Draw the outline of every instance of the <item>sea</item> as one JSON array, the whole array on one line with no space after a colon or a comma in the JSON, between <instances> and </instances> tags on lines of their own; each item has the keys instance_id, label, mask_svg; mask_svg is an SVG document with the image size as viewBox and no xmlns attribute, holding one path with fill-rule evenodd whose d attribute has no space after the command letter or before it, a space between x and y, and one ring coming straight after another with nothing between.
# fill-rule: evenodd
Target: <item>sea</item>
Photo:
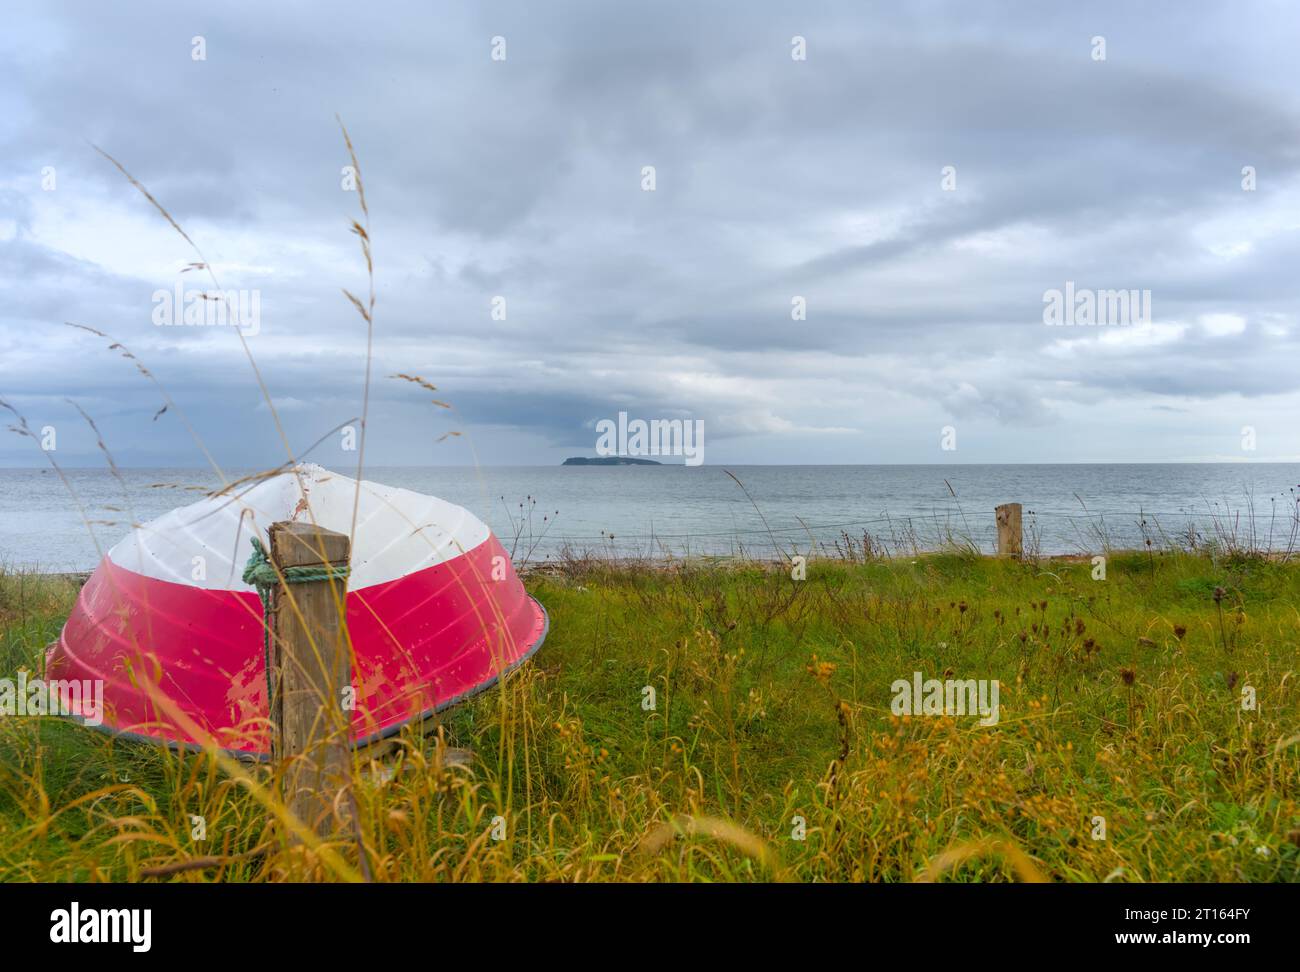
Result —
<instances>
[{"instance_id":1,"label":"sea","mask_svg":"<svg viewBox=\"0 0 1300 972\"><path fill-rule=\"evenodd\" d=\"M1089 554L1103 549L1218 543L1279 550L1300 549L1300 464L1224 463L1206 464L827 465L464 467L376 467L365 469L365 479L431 494L464 506L490 525L518 563L542 563L575 556L666 558L710 556L771 558L783 554L861 556L866 552L902 555L954 545L989 553L996 549L995 506L1012 501L1022 503L1025 545L1044 554ZM66 481L53 469L0 469L0 566L55 571L88 571L129 529L222 485L212 469L64 469ZM250 470L225 470L231 480Z\"/></svg>"}]
</instances>

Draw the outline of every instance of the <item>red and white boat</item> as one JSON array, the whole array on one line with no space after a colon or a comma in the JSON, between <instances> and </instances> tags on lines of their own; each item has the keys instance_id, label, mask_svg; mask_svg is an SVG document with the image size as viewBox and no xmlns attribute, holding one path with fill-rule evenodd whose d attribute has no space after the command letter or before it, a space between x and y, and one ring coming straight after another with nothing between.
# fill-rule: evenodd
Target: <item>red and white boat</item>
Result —
<instances>
[{"instance_id":1,"label":"red and white boat","mask_svg":"<svg viewBox=\"0 0 1300 972\"><path fill-rule=\"evenodd\" d=\"M85 585L58 641L47 652L46 679L103 679L103 728L182 745L203 744L205 733L227 751L262 759L269 750L263 616L259 594L241 579L255 535L265 544L268 525L294 519L351 534L357 481L311 464L183 507L137 528L111 549ZM346 617L353 647L354 737L359 745L381 738L491 685L537 650L548 632L545 609L527 594L502 546L486 525L465 509L430 496L362 480L346 599Z\"/></svg>"}]
</instances>

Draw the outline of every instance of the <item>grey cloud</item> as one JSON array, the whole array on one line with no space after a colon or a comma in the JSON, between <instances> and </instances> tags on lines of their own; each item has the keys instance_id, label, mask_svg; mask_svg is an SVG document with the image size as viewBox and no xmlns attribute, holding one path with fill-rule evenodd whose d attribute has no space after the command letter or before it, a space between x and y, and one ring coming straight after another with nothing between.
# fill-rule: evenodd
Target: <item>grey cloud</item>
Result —
<instances>
[{"instance_id":1,"label":"grey cloud","mask_svg":"<svg viewBox=\"0 0 1300 972\"><path fill-rule=\"evenodd\" d=\"M1224 398L1266 400L1279 416L1300 402L1295 361L1300 143L1293 11L1262 2L1188 16L1179 4L978 7L957 3L842 3L799 9L768 1L732 8L681 2L636 6L587 3L383 5L233 3L199 12L159 1L115 12L65 3L19 6L0 54L9 86L0 138L0 396L75 428L65 395L92 409L127 462L190 462L197 452L147 380L64 320L101 327L141 355L224 462L247 466L279 461L278 437L233 335L151 327L148 296L193 255L179 238L141 231L157 214L87 143L112 151L195 235L229 286L261 290L264 328L251 345L295 443L307 443L359 412L365 330L338 290L365 288L355 239L346 232L358 201L338 184L347 157L333 115L345 118L362 162L371 209L378 292L372 444L376 461L466 461L462 446L436 437L460 427L495 461L552 461L592 440L591 421L628 411L704 417L713 436L757 462L798 434L811 443L793 452L811 461L851 458L842 443L789 430L853 428L872 441L876 458L909 457L950 417L984 426L982 459L1024 459L1081 439L1078 411L1053 403L1105 401L1122 408L1132 431L1184 421L1191 437ZM1083 286L1152 289L1156 321L1187 328L1179 341L1122 344L1042 326L1042 293L1071 279ZM421 373L458 409L449 416L383 375ZM1244 333L1212 337L1197 322L1211 312L1244 315ZM0 463L32 464L21 443L0 440ZM1266 440L1300 453L1300 431L1279 425ZM69 453L96 462L93 441L74 431ZM808 37L809 61L790 61L791 35ZM1108 36L1107 62L1088 57L1093 33ZM1259 190L1241 192L1240 167L1257 166ZM43 165L58 168L58 191L38 190ZM941 167L957 166L958 191L940 190ZM641 166L656 166L657 191L640 191ZM808 321L791 321L790 298L807 297ZM508 42L506 63L487 56L495 34ZM508 298L508 320L489 318L494 295ZM206 37L208 60L190 59L192 36ZM1087 337L1064 355L1057 340Z\"/></svg>"}]
</instances>

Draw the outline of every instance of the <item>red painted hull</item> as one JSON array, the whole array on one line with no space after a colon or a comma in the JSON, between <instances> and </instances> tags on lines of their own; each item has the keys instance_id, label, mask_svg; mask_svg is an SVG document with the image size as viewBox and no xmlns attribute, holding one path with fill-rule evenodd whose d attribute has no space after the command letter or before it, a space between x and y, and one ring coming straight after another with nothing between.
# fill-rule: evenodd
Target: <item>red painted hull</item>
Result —
<instances>
[{"instance_id":1,"label":"red painted hull","mask_svg":"<svg viewBox=\"0 0 1300 972\"><path fill-rule=\"evenodd\" d=\"M260 758L269 751L261 602L254 592L205 589L143 576L105 559L84 586L75 608L47 658L46 678L104 680L104 728L179 744L202 745L213 739L225 750ZM353 683L357 689L353 736L359 743L394 732L403 724L493 684L540 645L548 627L545 612L525 591L497 539L491 535L474 549L435 566L347 593L346 617L354 651Z\"/></svg>"}]
</instances>

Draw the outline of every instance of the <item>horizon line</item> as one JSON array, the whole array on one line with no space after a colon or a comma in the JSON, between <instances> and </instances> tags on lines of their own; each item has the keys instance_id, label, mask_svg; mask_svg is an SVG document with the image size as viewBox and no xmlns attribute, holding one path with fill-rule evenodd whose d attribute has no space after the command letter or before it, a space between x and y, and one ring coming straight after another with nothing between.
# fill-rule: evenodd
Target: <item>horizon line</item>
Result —
<instances>
[{"instance_id":1,"label":"horizon line","mask_svg":"<svg viewBox=\"0 0 1300 972\"><path fill-rule=\"evenodd\" d=\"M1092 465L1137 466L1168 465L1300 465L1300 458L1264 459L1205 459L1099 460L1090 459L1047 461L953 462L825 462L799 463L749 462L705 463L691 467L682 462L658 462L647 464L572 465L566 468L712 468L723 470L727 468L845 468L924 467L942 468L992 466L1067 466ZM565 462L549 463L401 464L376 462L363 467L362 474L367 469L552 469L565 468ZM123 470L211 470L210 465L136 464L117 462L116 467ZM60 464L63 471L111 471L107 465L76 465ZM11 466L0 463L0 471L52 471L52 466ZM231 470L275 469L282 465L260 466L253 464L222 467ZM307 457L299 457L296 462L325 464ZM328 467L339 473L349 472L346 466Z\"/></svg>"}]
</instances>

